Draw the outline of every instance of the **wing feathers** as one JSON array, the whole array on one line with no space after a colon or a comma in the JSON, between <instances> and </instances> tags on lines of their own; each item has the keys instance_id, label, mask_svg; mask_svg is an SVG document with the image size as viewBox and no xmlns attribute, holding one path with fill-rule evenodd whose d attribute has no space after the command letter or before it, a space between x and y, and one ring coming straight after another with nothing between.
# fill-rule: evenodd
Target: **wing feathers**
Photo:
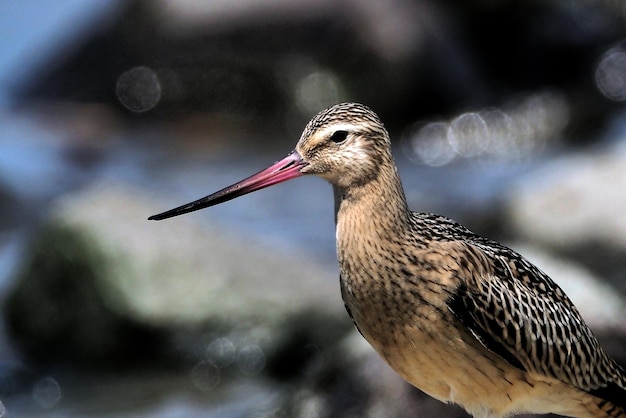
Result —
<instances>
[{"instance_id":1,"label":"wing feathers","mask_svg":"<svg viewBox=\"0 0 626 418\"><path fill-rule=\"evenodd\" d=\"M449 308L456 316L486 348L500 356L512 365L520 369L553 377L590 393L615 398L614 393L626 399L622 369L604 353L596 339L564 292L541 271L515 252L498 245L490 246L484 241L476 244L467 244L468 260L480 260L481 266L469 266L470 271L462 272L463 276L473 278L459 286L448 302Z\"/></svg>"}]
</instances>

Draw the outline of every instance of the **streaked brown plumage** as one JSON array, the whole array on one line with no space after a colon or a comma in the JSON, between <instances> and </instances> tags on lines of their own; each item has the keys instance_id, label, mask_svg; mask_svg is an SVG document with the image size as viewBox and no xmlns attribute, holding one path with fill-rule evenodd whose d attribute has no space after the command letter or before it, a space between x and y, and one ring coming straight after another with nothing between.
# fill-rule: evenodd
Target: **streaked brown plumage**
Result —
<instances>
[{"instance_id":1,"label":"streaked brown plumage","mask_svg":"<svg viewBox=\"0 0 626 418\"><path fill-rule=\"evenodd\" d=\"M407 381L440 401L458 403L476 417L501 417L523 412L552 413L575 417L626 417L626 376L622 368L604 352L570 300L550 278L520 255L496 242L477 236L458 223L438 215L410 212L390 150L389 136L378 117L368 107L353 103L343 103L320 112L307 125L294 152L265 170L215 194L150 218L162 219L206 207L303 174L313 174L323 177L333 185L336 206L337 252L341 274L341 289L346 308L360 332L381 356Z\"/></svg>"}]
</instances>

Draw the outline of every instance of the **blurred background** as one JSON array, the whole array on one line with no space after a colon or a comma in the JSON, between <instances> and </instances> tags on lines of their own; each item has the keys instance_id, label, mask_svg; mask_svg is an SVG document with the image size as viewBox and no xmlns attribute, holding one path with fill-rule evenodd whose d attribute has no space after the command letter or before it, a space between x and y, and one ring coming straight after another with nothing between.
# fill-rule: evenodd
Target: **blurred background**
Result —
<instances>
[{"instance_id":1,"label":"blurred background","mask_svg":"<svg viewBox=\"0 0 626 418\"><path fill-rule=\"evenodd\" d=\"M331 188L318 178L299 179L207 210L162 222L147 222L148 216L201 197L257 171L291 151L307 121L321 109L341 101L361 101L379 114L392 136L395 157L413 210L441 213L462 222L476 232L506 242L544 269L566 290L609 353L626 365L626 279L626 3L620 0L531 0L526 2L469 0L305 0L66 0L51 2L25 0L0 3L0 327L0 417L389 417L468 416L457 407L441 405L408 386L384 365L354 330L340 300L335 252Z\"/></svg>"}]
</instances>

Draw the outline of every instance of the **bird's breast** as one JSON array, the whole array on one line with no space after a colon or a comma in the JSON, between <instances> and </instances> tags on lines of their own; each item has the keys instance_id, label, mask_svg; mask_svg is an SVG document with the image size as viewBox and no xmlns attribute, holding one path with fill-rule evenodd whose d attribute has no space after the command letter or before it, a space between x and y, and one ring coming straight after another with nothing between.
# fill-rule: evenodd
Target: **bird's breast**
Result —
<instances>
[{"instance_id":1,"label":"bird's breast","mask_svg":"<svg viewBox=\"0 0 626 418\"><path fill-rule=\"evenodd\" d=\"M351 254L340 257L341 271L341 290L345 305L357 327L364 336L385 358L405 348L413 350L416 344L422 344L436 334L441 323L449 323L456 320L447 308L448 290L446 285L430 280L414 268L408 266L406 260L391 253L380 252L376 254L369 254L365 250L360 254Z\"/></svg>"}]
</instances>

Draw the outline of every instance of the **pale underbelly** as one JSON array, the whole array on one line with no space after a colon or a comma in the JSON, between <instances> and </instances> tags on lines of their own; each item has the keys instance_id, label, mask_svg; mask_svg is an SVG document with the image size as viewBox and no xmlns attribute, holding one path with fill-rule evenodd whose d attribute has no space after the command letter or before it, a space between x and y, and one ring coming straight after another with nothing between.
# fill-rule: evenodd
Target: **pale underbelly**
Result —
<instances>
[{"instance_id":1,"label":"pale underbelly","mask_svg":"<svg viewBox=\"0 0 626 418\"><path fill-rule=\"evenodd\" d=\"M441 401L459 404L475 416L503 416L519 412L543 413L556 412L554 402L561 398L578 398L578 391L554 379L540 376L533 376L513 366L485 348L472 336L452 327L446 330L420 332L415 327L409 328L405 327L381 338L370 335L366 330L362 330L365 337L375 349L400 376L413 385L427 394Z\"/></svg>"}]
</instances>

